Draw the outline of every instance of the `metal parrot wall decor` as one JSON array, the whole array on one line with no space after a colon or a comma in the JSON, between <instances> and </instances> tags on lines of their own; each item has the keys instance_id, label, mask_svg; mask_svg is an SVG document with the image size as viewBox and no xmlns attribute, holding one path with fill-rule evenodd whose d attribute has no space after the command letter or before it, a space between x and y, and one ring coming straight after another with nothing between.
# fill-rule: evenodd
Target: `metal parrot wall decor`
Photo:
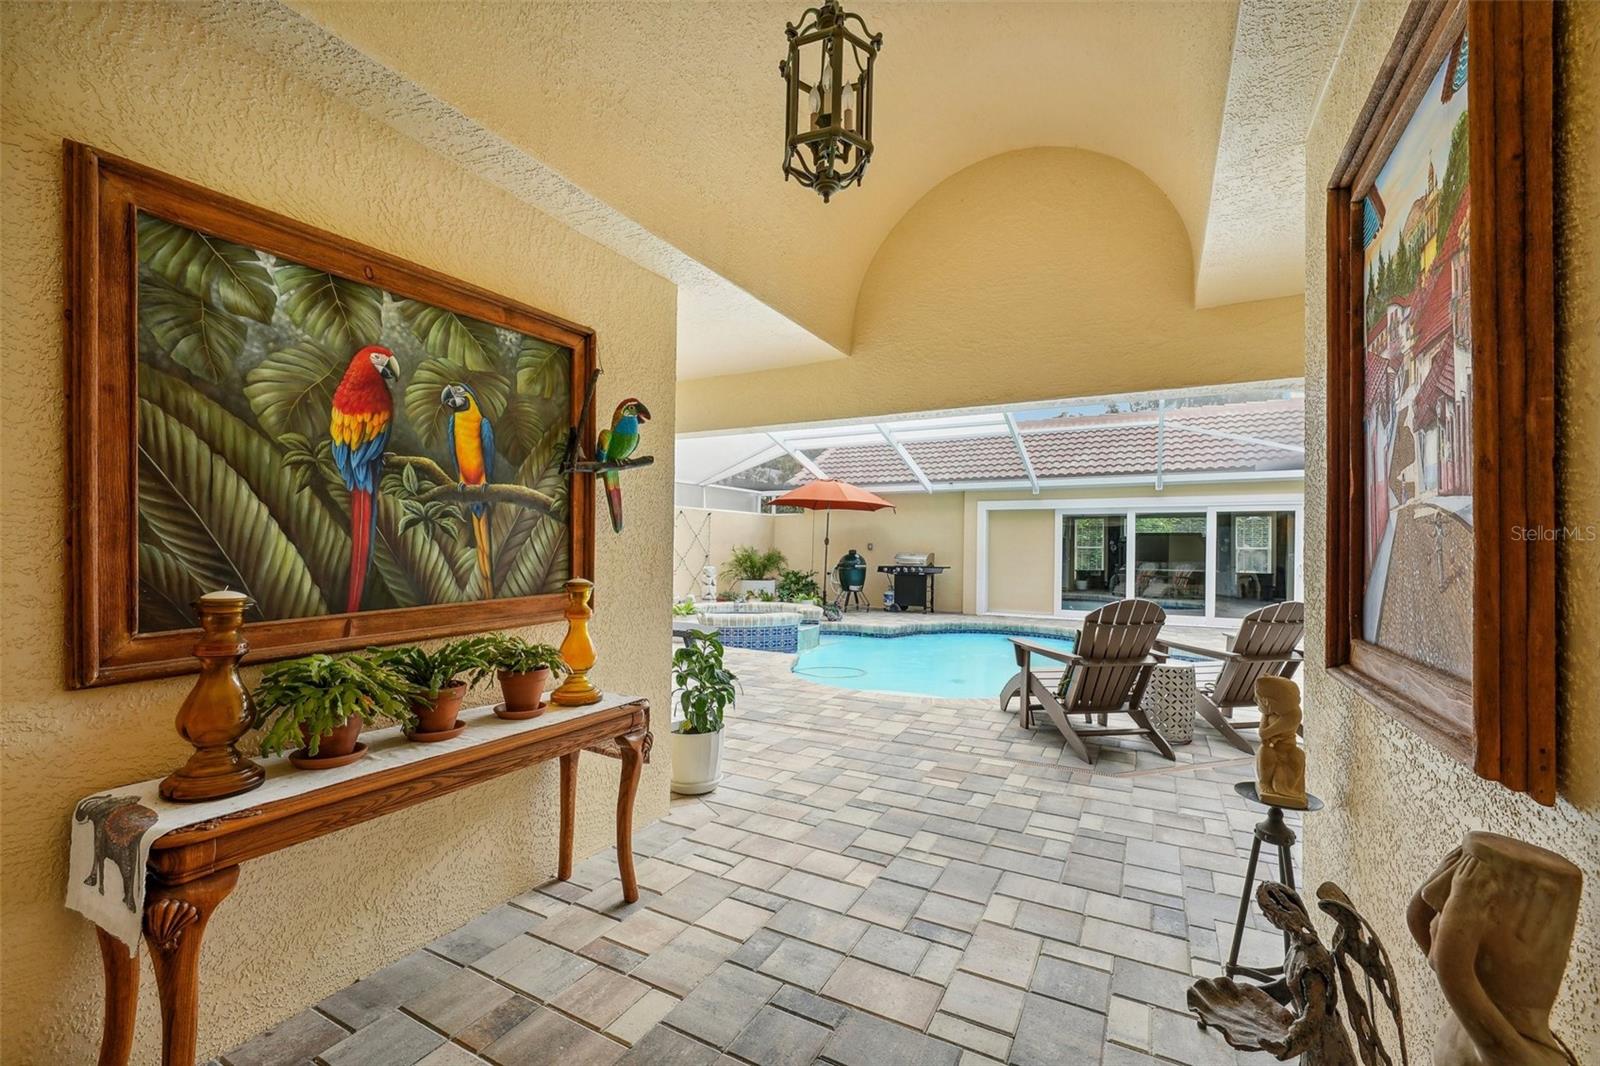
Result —
<instances>
[{"instance_id":1,"label":"metal parrot wall decor","mask_svg":"<svg viewBox=\"0 0 1600 1066\"><path fill-rule=\"evenodd\" d=\"M579 443L583 436L584 422L593 405L589 402L601 371L597 367L592 373L586 389L585 415L568 435L567 456L563 464L564 470L598 476L605 489L607 504L614 532L623 532L623 503L621 477L622 471L653 464L653 456L638 456L634 454L640 442L640 425L652 418L648 407L637 397L629 397L620 402L615 409L609 428L601 430L597 436L593 459L583 460L578 458Z\"/></svg>"}]
</instances>

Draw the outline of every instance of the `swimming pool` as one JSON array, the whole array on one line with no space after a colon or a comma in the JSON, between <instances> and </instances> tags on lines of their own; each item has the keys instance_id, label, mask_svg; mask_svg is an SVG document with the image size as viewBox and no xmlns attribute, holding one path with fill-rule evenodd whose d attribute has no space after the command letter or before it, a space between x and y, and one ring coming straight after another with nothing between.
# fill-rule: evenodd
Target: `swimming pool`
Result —
<instances>
[{"instance_id":1,"label":"swimming pool","mask_svg":"<svg viewBox=\"0 0 1600 1066\"><path fill-rule=\"evenodd\" d=\"M996 697L1002 685L1016 672L1016 661L1009 635L1002 633L968 632L921 633L888 638L824 633L817 647L798 656L793 667L794 674L819 684L849 689L883 691L943 697ZM1072 640L1029 636L1030 641L1048 647L1071 650Z\"/></svg>"}]
</instances>

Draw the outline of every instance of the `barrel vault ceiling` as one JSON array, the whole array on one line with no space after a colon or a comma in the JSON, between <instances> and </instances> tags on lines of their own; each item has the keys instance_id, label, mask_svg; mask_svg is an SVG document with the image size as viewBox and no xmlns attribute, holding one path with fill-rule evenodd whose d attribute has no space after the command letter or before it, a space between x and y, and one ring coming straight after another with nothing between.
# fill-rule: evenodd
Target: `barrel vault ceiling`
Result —
<instances>
[{"instance_id":1,"label":"barrel vault ceiling","mask_svg":"<svg viewBox=\"0 0 1600 1066\"><path fill-rule=\"evenodd\" d=\"M857 292L878 248L904 213L941 180L1002 151L1067 145L1105 153L1138 167L1166 194L1189 235L1200 307L1301 292L1304 216L1303 137L1347 16L1349 0L1244 0L1240 3L914 2L856 0L848 5L886 37L878 73L875 158L864 183L825 203L781 176L782 95L777 68L785 23L799 18L803 3L594 0L515 4L369 3L364 0L300 0L245 6L210 0L213 22L257 48L289 57L301 74L679 284L679 373L686 379L844 357L850 352Z\"/></svg>"}]
</instances>

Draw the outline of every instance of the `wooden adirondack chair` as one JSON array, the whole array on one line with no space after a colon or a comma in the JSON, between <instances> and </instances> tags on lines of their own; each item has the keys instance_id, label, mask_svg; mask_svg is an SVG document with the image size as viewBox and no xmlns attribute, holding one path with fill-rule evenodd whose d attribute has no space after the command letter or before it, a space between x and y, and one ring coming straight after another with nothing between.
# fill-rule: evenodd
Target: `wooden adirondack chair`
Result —
<instances>
[{"instance_id":1,"label":"wooden adirondack chair","mask_svg":"<svg viewBox=\"0 0 1600 1066\"><path fill-rule=\"evenodd\" d=\"M1164 757L1175 761L1173 749L1140 709L1140 701L1152 669L1165 658L1153 650L1166 616L1162 608L1151 600L1129 599L1104 606L1085 616L1072 652L1065 652L1016 638L1012 639L1020 672L1002 694L1002 708L1009 700L1008 693L1022 695L1022 724L1031 730L1035 711L1042 710L1062 734L1068 746L1083 762L1092 762L1084 739L1105 736L1136 735L1148 737ZM1032 666L1035 656L1066 664L1053 690ZM1131 727L1108 726L1109 714L1126 714L1132 721ZM1068 715L1082 715L1088 724L1098 718L1099 728L1074 727Z\"/></svg>"},{"instance_id":2,"label":"wooden adirondack chair","mask_svg":"<svg viewBox=\"0 0 1600 1066\"><path fill-rule=\"evenodd\" d=\"M1255 682L1263 676L1291 677L1304 659L1297 647L1304 633L1304 603L1292 600L1261 608L1244 617L1229 650L1221 651L1170 640L1157 641L1158 652L1175 650L1220 661L1221 667L1215 678L1199 687L1198 711L1229 743L1244 752L1254 752L1255 747L1240 731L1259 728L1259 716L1252 721L1234 721L1233 712L1236 708L1256 706Z\"/></svg>"}]
</instances>

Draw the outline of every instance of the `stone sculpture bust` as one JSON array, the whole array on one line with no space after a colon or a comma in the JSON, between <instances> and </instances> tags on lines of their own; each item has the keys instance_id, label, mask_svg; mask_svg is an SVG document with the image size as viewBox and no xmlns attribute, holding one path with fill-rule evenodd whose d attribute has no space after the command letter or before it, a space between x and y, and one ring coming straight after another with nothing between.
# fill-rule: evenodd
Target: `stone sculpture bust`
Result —
<instances>
[{"instance_id":1,"label":"stone sculpture bust","mask_svg":"<svg viewBox=\"0 0 1600 1066\"><path fill-rule=\"evenodd\" d=\"M1434 1066L1578 1066L1577 1057L1550 1029L1549 1016L1561 984L1577 919L1582 876L1578 867L1556 853L1506 836L1471 831L1413 896L1407 911L1407 924L1414 939L1427 955L1450 1010L1435 1039Z\"/></svg>"},{"instance_id":2,"label":"stone sculpture bust","mask_svg":"<svg viewBox=\"0 0 1600 1066\"><path fill-rule=\"evenodd\" d=\"M1283 807L1303 809L1306 805L1305 755L1296 742L1301 718L1300 690L1294 682L1284 677L1268 676L1256 680L1255 693L1261 716L1259 728L1260 745L1257 752L1257 789L1262 802Z\"/></svg>"}]
</instances>

